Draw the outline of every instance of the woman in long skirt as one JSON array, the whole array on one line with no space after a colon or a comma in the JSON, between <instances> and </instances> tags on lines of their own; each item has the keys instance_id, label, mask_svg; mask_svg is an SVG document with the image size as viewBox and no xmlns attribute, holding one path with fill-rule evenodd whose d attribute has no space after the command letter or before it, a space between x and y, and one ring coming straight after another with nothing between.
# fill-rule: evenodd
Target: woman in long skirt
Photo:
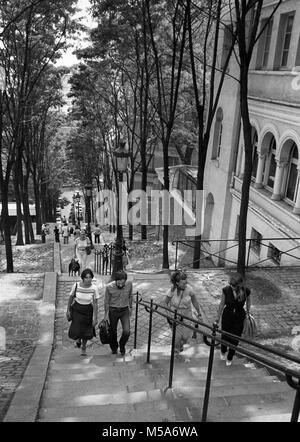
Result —
<instances>
[{"instance_id":1,"label":"woman in long skirt","mask_svg":"<svg viewBox=\"0 0 300 442\"><path fill-rule=\"evenodd\" d=\"M75 346L81 349L81 353L84 357L86 354L86 346L87 340L91 340L95 335L95 328L97 324L98 303L99 295L98 289L92 282L94 275L91 269L88 268L82 271L81 276L82 281L75 283L71 289L67 313L70 312L70 307L72 303L72 319L68 334L69 338L75 340Z\"/></svg>"}]
</instances>

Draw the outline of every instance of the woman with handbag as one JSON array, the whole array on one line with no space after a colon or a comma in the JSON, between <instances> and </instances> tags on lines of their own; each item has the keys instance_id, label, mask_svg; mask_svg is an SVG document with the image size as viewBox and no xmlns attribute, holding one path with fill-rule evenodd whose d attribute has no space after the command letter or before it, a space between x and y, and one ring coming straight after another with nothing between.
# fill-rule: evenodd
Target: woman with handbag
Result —
<instances>
[{"instance_id":1,"label":"woman with handbag","mask_svg":"<svg viewBox=\"0 0 300 442\"><path fill-rule=\"evenodd\" d=\"M197 317L201 319L200 307L195 294L192 289L187 283L187 275L184 271L176 270L171 275L171 288L165 298L164 303L168 307L178 311L176 312L187 317L193 317L193 306L197 313ZM175 357L180 358L179 354L183 349L184 344L186 344L193 334L192 330L182 325L177 324L176 328L175 343ZM194 326L194 323L190 324Z\"/></svg>"},{"instance_id":2,"label":"woman with handbag","mask_svg":"<svg viewBox=\"0 0 300 442\"><path fill-rule=\"evenodd\" d=\"M231 275L229 281L229 285L222 289L222 296L218 311L216 322L218 325L220 318L222 318L221 325L222 330L238 336L241 336L243 332L244 322L246 315L250 315L250 309L251 305L250 296L251 292L249 288L245 287L243 277L238 273ZM229 366L232 364L232 360L235 353L235 349L228 347L225 343L221 345L220 360L226 360L226 365ZM222 334L221 339L236 346L238 345L239 341L238 339L232 338ZM246 303L246 312L244 306Z\"/></svg>"},{"instance_id":3,"label":"woman with handbag","mask_svg":"<svg viewBox=\"0 0 300 442\"><path fill-rule=\"evenodd\" d=\"M80 232L80 236L74 240L74 257L78 259L80 265L80 269L84 270L87 266L88 258L89 253L90 255L90 250L87 249L91 247L91 242L87 235L85 230L81 228Z\"/></svg>"},{"instance_id":4,"label":"woman with handbag","mask_svg":"<svg viewBox=\"0 0 300 442\"><path fill-rule=\"evenodd\" d=\"M82 281L74 284L71 290L67 310L67 319L72 321L68 333L69 338L75 340L75 346L81 348L83 357L86 355L86 346L87 340L89 340L96 336L95 332L95 328L97 324L99 292L97 287L92 282L94 275L91 269L86 268L81 274Z\"/></svg>"}]
</instances>

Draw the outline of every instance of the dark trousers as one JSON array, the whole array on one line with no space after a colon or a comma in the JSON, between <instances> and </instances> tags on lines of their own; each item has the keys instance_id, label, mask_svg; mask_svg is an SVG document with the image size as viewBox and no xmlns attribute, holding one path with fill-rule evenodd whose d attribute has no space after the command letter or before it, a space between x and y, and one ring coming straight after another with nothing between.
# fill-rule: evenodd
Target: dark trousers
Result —
<instances>
[{"instance_id":1,"label":"dark trousers","mask_svg":"<svg viewBox=\"0 0 300 442\"><path fill-rule=\"evenodd\" d=\"M99 235L95 234L94 237L95 238L94 242L96 243L100 243L100 233Z\"/></svg>"},{"instance_id":2,"label":"dark trousers","mask_svg":"<svg viewBox=\"0 0 300 442\"><path fill-rule=\"evenodd\" d=\"M224 331L240 336L242 335L244 321L245 315L245 311L243 310L239 312L227 311L225 307L222 317L222 323L221 327ZM222 333L221 339L226 341L231 344L237 346L240 340L233 338L229 337ZM236 351L235 349L229 348L227 356L227 360L231 361ZM225 354L228 348L225 344L221 344L221 352Z\"/></svg>"},{"instance_id":3,"label":"dark trousers","mask_svg":"<svg viewBox=\"0 0 300 442\"><path fill-rule=\"evenodd\" d=\"M110 327L111 339L110 346L112 351L116 351L120 345L121 352L124 349L130 335L130 320L129 311L128 307L121 308L109 307L109 315ZM121 321L122 329L122 334L118 345L117 334L117 329L119 319Z\"/></svg>"}]
</instances>

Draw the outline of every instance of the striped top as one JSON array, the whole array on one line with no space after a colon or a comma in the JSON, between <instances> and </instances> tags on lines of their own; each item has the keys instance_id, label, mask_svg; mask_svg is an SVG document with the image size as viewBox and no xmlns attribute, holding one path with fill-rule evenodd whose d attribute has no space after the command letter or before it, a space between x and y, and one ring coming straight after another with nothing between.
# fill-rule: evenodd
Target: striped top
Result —
<instances>
[{"instance_id":1,"label":"striped top","mask_svg":"<svg viewBox=\"0 0 300 442\"><path fill-rule=\"evenodd\" d=\"M95 299L99 299L100 297L98 289L98 287L92 284L90 287L80 287L79 283L75 283L72 288L70 294L70 295L74 294L76 284L77 284L76 296L75 299L78 303L83 305L87 305L92 303L95 296Z\"/></svg>"}]
</instances>

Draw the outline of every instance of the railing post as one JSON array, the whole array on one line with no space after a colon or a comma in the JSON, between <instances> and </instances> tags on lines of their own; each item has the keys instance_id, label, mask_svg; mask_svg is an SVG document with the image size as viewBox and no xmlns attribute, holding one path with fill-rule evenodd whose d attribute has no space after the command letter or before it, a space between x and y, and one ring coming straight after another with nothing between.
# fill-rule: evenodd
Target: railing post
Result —
<instances>
[{"instance_id":1,"label":"railing post","mask_svg":"<svg viewBox=\"0 0 300 442\"><path fill-rule=\"evenodd\" d=\"M177 269L177 265L178 253L178 241L176 241L175 257L175 270Z\"/></svg>"},{"instance_id":2,"label":"railing post","mask_svg":"<svg viewBox=\"0 0 300 442\"><path fill-rule=\"evenodd\" d=\"M153 307L153 299L151 299L150 306L149 322L148 339L147 357L147 363L150 363L150 355L151 341L152 329L152 325Z\"/></svg>"},{"instance_id":3,"label":"railing post","mask_svg":"<svg viewBox=\"0 0 300 442\"><path fill-rule=\"evenodd\" d=\"M136 292L136 302L135 317L135 321L134 338L134 349L138 348L137 347L137 332L138 316L138 298L139 294L140 293Z\"/></svg>"},{"instance_id":4,"label":"railing post","mask_svg":"<svg viewBox=\"0 0 300 442\"><path fill-rule=\"evenodd\" d=\"M206 422L209 399L210 392L211 378L213 362L214 355L215 341L212 337L212 339L210 346L210 350L207 374L205 392L203 405L202 414L202 422ZM212 336L216 336L217 324L215 323L214 322L213 327Z\"/></svg>"},{"instance_id":5,"label":"railing post","mask_svg":"<svg viewBox=\"0 0 300 442\"><path fill-rule=\"evenodd\" d=\"M169 377L169 381L168 388L172 388L173 373L174 363L175 342L176 334L176 330L177 322L176 324L177 314L177 310L175 310L174 317L174 321L172 324L172 335L171 354L170 360Z\"/></svg>"},{"instance_id":6,"label":"railing post","mask_svg":"<svg viewBox=\"0 0 300 442\"><path fill-rule=\"evenodd\" d=\"M246 268L248 268L249 264L249 260L251 245L251 240L250 238L249 243L248 251L247 255Z\"/></svg>"},{"instance_id":7,"label":"railing post","mask_svg":"<svg viewBox=\"0 0 300 442\"><path fill-rule=\"evenodd\" d=\"M298 380L298 385L296 389L296 394L294 402L293 407L291 418L291 422L298 422L300 406L300 380Z\"/></svg>"}]
</instances>

